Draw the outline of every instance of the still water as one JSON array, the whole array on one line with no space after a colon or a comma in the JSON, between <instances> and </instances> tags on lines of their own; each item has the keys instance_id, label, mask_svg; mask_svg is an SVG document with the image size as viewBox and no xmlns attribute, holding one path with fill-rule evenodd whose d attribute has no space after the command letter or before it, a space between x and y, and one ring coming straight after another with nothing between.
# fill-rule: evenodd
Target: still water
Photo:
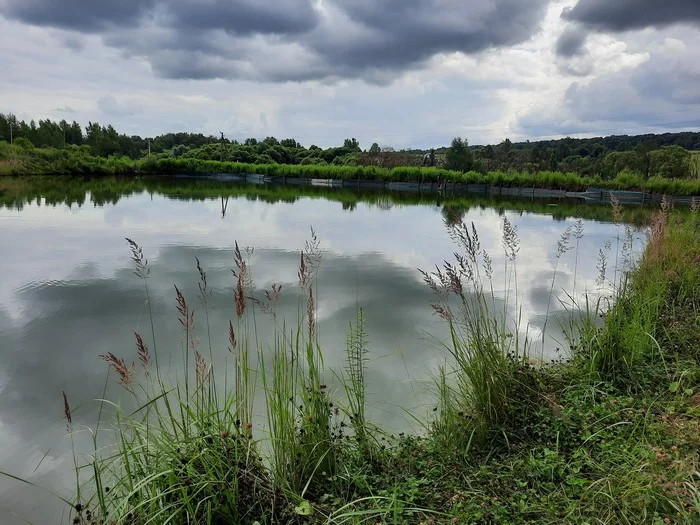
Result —
<instances>
[{"instance_id":1,"label":"still water","mask_svg":"<svg viewBox=\"0 0 700 525\"><path fill-rule=\"evenodd\" d=\"M405 409L420 416L432 414L432 373L445 359L446 326L430 309L432 296L417 269L431 269L452 257L456 248L446 231L442 204L401 205L360 203L352 208L329 199L299 198L291 202L266 202L248 197L230 198L222 215L222 202L216 198L188 201L144 192L123 196L114 204L94 205L88 197L82 206L33 202L18 209L0 207L0 469L70 498L74 481L69 442L65 437L61 391L66 392L75 410L74 424L94 426L100 397L105 387L106 365L97 355L111 352L131 362L136 359L133 331L138 330L150 344L151 338L142 282L134 275L125 236L141 244L151 269L148 281L161 366L175 374L181 363L174 284L178 285L195 309L198 335L204 347L208 346L197 296L196 256L201 262L213 291L210 323L215 361L225 354L228 320L233 318L233 244L254 248L250 259L257 297L274 282L282 285L282 308L291 324L297 320L299 253L314 227L324 252L318 282L318 325L329 385L334 382L330 369L341 370L348 323L354 320L358 305L364 308L370 344L368 386L371 418L389 430L416 430ZM557 261L557 243L563 230L577 219L555 219L550 215L481 206L469 209L462 219L473 221L494 263L495 293L504 293L504 253L500 237L504 215L517 227L521 246L517 257L518 303L532 338L539 339L549 299L553 272L558 261L555 296L573 289L575 272L577 294L596 290L598 250L621 233L619 225L584 219L577 264L574 249ZM56 523L62 520L63 505L48 493L0 476L0 523ZM546 359L562 344L560 331L551 326L540 354ZM270 323L258 313L257 334L264 352L269 342ZM106 395L116 400L119 391L110 379ZM563 309L557 299L552 297L550 309L554 316ZM76 441L89 454L87 436Z\"/></svg>"}]
</instances>

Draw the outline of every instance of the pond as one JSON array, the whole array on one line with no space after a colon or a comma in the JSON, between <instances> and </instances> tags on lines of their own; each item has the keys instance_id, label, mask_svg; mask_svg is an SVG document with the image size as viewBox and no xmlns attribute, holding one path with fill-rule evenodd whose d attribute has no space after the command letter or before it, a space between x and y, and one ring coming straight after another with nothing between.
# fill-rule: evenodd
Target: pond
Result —
<instances>
[{"instance_id":1,"label":"pond","mask_svg":"<svg viewBox=\"0 0 700 525\"><path fill-rule=\"evenodd\" d=\"M282 285L281 311L289 326L297 324L299 303L298 269L301 251L314 229L320 241L322 260L317 283L317 326L329 384L338 383L332 372L343 368L348 323L355 321L358 306L364 309L370 349L367 381L370 417L390 431L421 431L408 413L427 419L434 405L432 387L436 367L447 359L448 331L444 321L430 308L434 298L418 269L430 270L452 258L456 248L446 228L444 219L459 216L478 230L482 247L493 259L495 295L502 297L511 285L504 274L503 223L505 217L518 228L519 248L516 261L518 309L522 328L534 340L533 358L549 360L566 346L557 322L551 321L542 345L542 330L548 309L552 319L569 317L569 294L599 293L597 256L611 242L607 279L613 280L617 236L623 235L623 227L613 223L604 210L558 203L463 201L461 209L435 195L412 200L378 194L369 197L298 191L281 199L256 197L263 189L214 187L192 182L183 192L139 187L105 198L101 188L86 187L82 196L59 199L50 188L24 201L0 208L0 433L0 469L70 498L74 485L73 461L66 433L61 392L65 390L74 408L74 425L95 426L104 389L110 399L117 399L119 389L99 355L110 353L137 362L134 330L151 345L151 327L142 282L135 274L126 236L141 245L149 265L148 287L161 368L176 376L182 362L174 284L179 288L195 310L195 329L200 345L208 351L209 342L203 309L197 298L199 277L195 257L201 262L212 290L209 319L215 373L221 375L227 350L228 322L234 318L234 248L236 241L251 264L255 296L261 298L274 282ZM49 493L0 476L0 523L21 523L17 516L39 523L60 521L64 506ZM557 252L562 231L576 223L576 215L582 215L583 237L558 259ZM263 352L269 347L272 324L269 316L257 311L254 332ZM88 454L92 446L88 435L76 436L78 448ZM635 253L642 249L643 232L635 231ZM514 299L510 300L510 318L516 318Z\"/></svg>"}]
</instances>

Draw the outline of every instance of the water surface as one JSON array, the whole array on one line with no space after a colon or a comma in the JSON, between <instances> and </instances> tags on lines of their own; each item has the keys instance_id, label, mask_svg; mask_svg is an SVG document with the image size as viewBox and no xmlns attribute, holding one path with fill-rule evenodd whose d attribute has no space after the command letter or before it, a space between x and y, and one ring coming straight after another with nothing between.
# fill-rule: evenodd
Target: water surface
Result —
<instances>
[{"instance_id":1,"label":"water surface","mask_svg":"<svg viewBox=\"0 0 700 525\"><path fill-rule=\"evenodd\" d=\"M94 426L98 404L90 401L103 395L107 366L97 355L110 352L136 361L133 331L138 330L150 344L151 340L142 282L134 274L125 236L142 244L151 269L149 283L161 364L176 373L181 361L174 284L178 285L196 311L197 333L203 347L209 346L197 298L196 256L201 260L213 292L210 323L217 371L223 368L228 320L233 318L233 245L255 248L250 258L257 297L274 282L283 285L282 306L289 323L296 323L299 300L297 277L299 253L314 226L324 253L318 281L318 326L327 369L341 369L348 323L354 320L358 306L364 307L371 349L368 379L371 418L391 430L415 430L404 409L425 418L432 413L431 374L445 359L446 326L429 308L433 297L416 269L431 269L452 257L455 248L443 224L450 213L436 197L414 205L398 205L389 198L349 204L330 199L301 197L273 203L245 196L222 199L212 196L189 201L186 194L177 199L154 192L138 191L97 205L89 193L79 205L51 204L41 197L18 208L0 208L0 431L0 468L70 497L74 478L62 410L61 391L65 390L76 410L75 423ZM504 294L504 255L500 234L504 216L519 228L520 250L517 260L519 303L524 324L536 340L544 323L554 269L558 261L555 296L573 289L575 272L577 293L596 291L598 250L622 232L620 227L609 222L586 220L578 251L572 250L557 261L557 242L563 229L574 224L576 218L556 219L549 213L531 213L481 205L464 211L463 220L474 223L494 263L495 293ZM13 513L39 524L59 521L63 506L50 495L0 476L0 523L22 523ZM542 356L548 359L562 343L561 334L551 323ZM264 352L270 339L270 321L256 313L257 335ZM562 314L557 298L551 299L552 315ZM107 394L116 397L118 390L110 381Z\"/></svg>"}]
</instances>

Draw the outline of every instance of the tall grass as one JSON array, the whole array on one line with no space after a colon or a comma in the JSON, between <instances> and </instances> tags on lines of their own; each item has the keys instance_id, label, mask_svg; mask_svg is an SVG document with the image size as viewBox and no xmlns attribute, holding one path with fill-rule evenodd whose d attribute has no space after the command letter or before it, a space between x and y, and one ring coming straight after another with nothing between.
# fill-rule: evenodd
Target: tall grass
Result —
<instances>
[{"instance_id":1,"label":"tall grass","mask_svg":"<svg viewBox=\"0 0 700 525\"><path fill-rule=\"evenodd\" d=\"M640 264L636 265L632 245L632 230L626 225L623 239L618 234L615 261L615 275L612 284L616 301L610 309L598 303L592 307L593 315L588 314L576 328L578 334L584 334L578 356L596 378L625 385L630 388L643 388L645 379L649 379L651 368L662 375L668 370L659 342L666 329L661 323L662 311L669 309L669 304L683 298L679 290L674 290L674 281L679 278L678 272L683 272L683 263L687 264L688 260L682 256L684 251L695 250L695 246L683 246L683 236L670 234L677 225L671 224L671 212L669 203L664 199L661 209L654 212L647 235L646 252ZM606 265L605 256L601 250L599 265L604 275ZM616 216L621 221L619 203L612 201ZM600 328L594 320L598 315L605 318L605 324ZM690 218L697 213L691 210Z\"/></svg>"},{"instance_id":2,"label":"tall grass","mask_svg":"<svg viewBox=\"0 0 700 525\"><path fill-rule=\"evenodd\" d=\"M455 264L447 262L433 273L422 272L426 283L433 291L438 301L432 307L449 325L451 340L447 346L452 362L450 368L440 368L437 384L440 411L433 430L445 450L455 450L455 443L459 443L458 450L467 451L474 445L483 445L487 439L504 437L516 411L523 412L535 392L524 378L528 366L529 352L529 338L521 339L521 328L517 282L516 260L519 249L519 240L516 227L505 217L503 221L504 275L504 296L498 296L494 293L492 261L488 253L482 249L477 230L472 222L471 228L462 222L448 226L450 234L461 250L455 254ZM514 305L514 317L510 314L509 305L511 293ZM499 300L504 304L502 308L497 307Z\"/></svg>"},{"instance_id":3,"label":"tall grass","mask_svg":"<svg viewBox=\"0 0 700 525\"><path fill-rule=\"evenodd\" d=\"M152 158L138 161L138 169L140 173L160 174L197 173L259 174L268 176L341 180L357 180L389 182L480 184L488 184L497 186L560 189L574 191L584 191L591 186L613 189L643 190L658 194L691 195L700 194L700 184L699 180L651 178L647 180L633 174L621 173L615 179L604 180L599 177L583 176L575 173L543 172L532 174L517 172L491 172L487 173L471 172L465 173L438 168L405 167L389 168L353 166L286 165L282 164L249 164L232 162L207 161L188 158L172 158L158 159Z\"/></svg>"},{"instance_id":4,"label":"tall grass","mask_svg":"<svg viewBox=\"0 0 700 525\"><path fill-rule=\"evenodd\" d=\"M246 523L304 522L313 510L308 500L316 501L341 479L344 486L351 482L340 466L352 456L353 465L370 449L365 410L366 339L361 311L348 336L347 361L348 380L344 384L348 407L341 407L326 382L316 323L317 276L321 262L321 246L312 229L312 237L301 254L298 274L301 315L296 326L288 330L285 321L277 318L282 287L274 283L261 299L254 297L250 265L236 243L234 252L233 289L235 319L229 322L224 389L217 389L213 370L215 359L208 320L211 292L202 263L196 258L200 302L203 306L208 352L200 351L195 314L183 292L175 285L175 303L182 338L183 376L169 386L142 335L135 333L139 366L111 353L102 356L123 389L125 400L106 403L115 409L115 423L109 447L98 449L85 467L76 461L76 475L89 466L92 474L87 481L78 476L72 523ZM248 316L255 309L271 316L276 326L271 356L266 359ZM266 408L267 436L254 432L254 399L258 375L262 380ZM128 239L136 276L144 282L144 292L148 298L147 278L151 269L140 245ZM71 424L71 413L65 396L66 420ZM347 507L343 520L355 515L353 510Z\"/></svg>"}]
</instances>

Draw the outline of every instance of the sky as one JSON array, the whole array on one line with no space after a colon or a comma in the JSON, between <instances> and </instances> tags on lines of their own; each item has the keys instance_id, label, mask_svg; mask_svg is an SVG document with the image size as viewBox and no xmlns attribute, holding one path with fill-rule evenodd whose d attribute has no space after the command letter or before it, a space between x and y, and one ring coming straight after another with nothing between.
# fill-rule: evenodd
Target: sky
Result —
<instances>
[{"instance_id":1,"label":"sky","mask_svg":"<svg viewBox=\"0 0 700 525\"><path fill-rule=\"evenodd\" d=\"M0 0L0 111L27 120L45 118L110 123L122 133L148 136L177 131L225 134L229 139L292 137L305 145L336 146L348 137L356 137L365 149L372 143L399 148L444 146L455 136L465 137L472 144L582 136L700 130L700 0L119 0Z\"/></svg>"}]
</instances>

